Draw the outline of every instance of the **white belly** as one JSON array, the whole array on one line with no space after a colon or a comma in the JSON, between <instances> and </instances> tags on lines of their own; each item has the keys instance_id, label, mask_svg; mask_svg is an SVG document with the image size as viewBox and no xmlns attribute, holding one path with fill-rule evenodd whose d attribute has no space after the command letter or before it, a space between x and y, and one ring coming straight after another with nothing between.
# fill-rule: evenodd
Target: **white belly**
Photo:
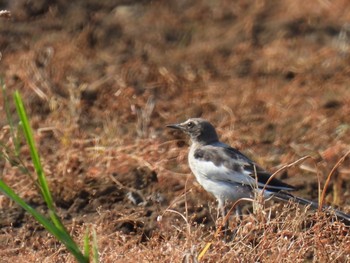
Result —
<instances>
[{"instance_id":1,"label":"white belly","mask_svg":"<svg viewBox=\"0 0 350 263\"><path fill-rule=\"evenodd\" d=\"M241 198L247 198L252 197L251 187L246 185L242 185L241 183L231 182L227 180L219 180L215 179L215 171L220 172L220 167L207 166L203 165L203 161L199 161L195 159L193 153L195 149L191 146L188 158L189 160L189 165L199 184L201 184L206 191L214 195L218 199L224 201L235 201Z\"/></svg>"}]
</instances>

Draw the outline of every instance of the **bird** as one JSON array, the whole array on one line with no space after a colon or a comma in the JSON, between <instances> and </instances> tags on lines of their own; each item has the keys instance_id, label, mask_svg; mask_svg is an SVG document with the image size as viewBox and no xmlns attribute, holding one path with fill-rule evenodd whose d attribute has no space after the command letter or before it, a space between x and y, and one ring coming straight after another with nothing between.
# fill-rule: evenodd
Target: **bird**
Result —
<instances>
[{"instance_id":1,"label":"bird","mask_svg":"<svg viewBox=\"0 0 350 263\"><path fill-rule=\"evenodd\" d=\"M191 118L184 122L176 124L170 124L165 127L180 130L189 136L191 143L188 155L188 160L189 166L197 181L205 190L213 195L218 200L218 208L223 218L226 216L226 207L227 202L235 202L242 198L254 198L256 193L261 194L262 192L264 199L273 198L285 201L293 201L299 204L309 206L314 209L318 209L318 203L302 198L293 195L289 192L296 190L296 188L276 178L272 177L271 173L266 170L238 150L220 141L215 128L209 121L201 118ZM344 222L345 224L350 225L350 215L336 209L332 209L337 218Z\"/></svg>"}]
</instances>

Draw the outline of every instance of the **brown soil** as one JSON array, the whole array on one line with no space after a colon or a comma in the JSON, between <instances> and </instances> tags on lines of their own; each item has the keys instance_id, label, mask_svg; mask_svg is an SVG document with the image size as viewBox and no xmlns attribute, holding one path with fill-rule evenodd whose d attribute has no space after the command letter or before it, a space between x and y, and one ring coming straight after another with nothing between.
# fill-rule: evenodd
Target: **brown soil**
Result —
<instances>
[{"instance_id":1,"label":"brown soil","mask_svg":"<svg viewBox=\"0 0 350 263\"><path fill-rule=\"evenodd\" d=\"M345 1L208 1L204 0L178 1L100 1L96 0L74 1L35 1L13 0L0 2L0 9L10 9L12 17L0 19L0 68L9 96L19 90L25 102L45 170L59 214L77 241L82 244L86 227L97 229L101 262L178 262L197 254L213 236L216 218L215 200L195 182L187 165L187 142L184 135L164 128L166 124L183 121L190 117L203 117L215 124L222 140L241 150L272 172L309 154L312 158L289 169L280 178L301 189L295 194L314 200L318 198L318 173L322 186L333 167L350 149L350 5ZM204 257L207 262L294 262L350 261L349 231L341 225L295 207L282 204L268 204L261 213L244 215L235 243L224 243L217 239ZM0 195L0 262L74 262L73 257L30 216L5 196ZM9 163L1 158L2 179L42 214L46 212L44 203L31 179ZM327 190L326 202L350 213L350 175L348 158L337 170ZM13 147L4 109L0 121L0 143ZM27 145L21 144L22 162L33 171ZM9 102L14 117L15 109L11 98ZM232 226L238 222L233 217Z\"/></svg>"}]
</instances>

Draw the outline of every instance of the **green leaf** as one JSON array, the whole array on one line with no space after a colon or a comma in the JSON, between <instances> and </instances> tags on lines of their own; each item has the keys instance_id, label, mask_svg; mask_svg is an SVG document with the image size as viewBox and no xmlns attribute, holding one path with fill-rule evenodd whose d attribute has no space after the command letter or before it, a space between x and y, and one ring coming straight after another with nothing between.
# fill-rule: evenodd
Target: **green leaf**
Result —
<instances>
[{"instance_id":1,"label":"green leaf","mask_svg":"<svg viewBox=\"0 0 350 263\"><path fill-rule=\"evenodd\" d=\"M95 229L94 228L92 229L93 233L92 231L93 243L93 262L95 263L99 263L99 257L98 250L97 237Z\"/></svg>"},{"instance_id":2,"label":"green leaf","mask_svg":"<svg viewBox=\"0 0 350 263\"><path fill-rule=\"evenodd\" d=\"M89 228L87 227L84 237L84 254L86 258L89 258L90 252L89 237Z\"/></svg>"},{"instance_id":3,"label":"green leaf","mask_svg":"<svg viewBox=\"0 0 350 263\"><path fill-rule=\"evenodd\" d=\"M40 160L38 152L35 145L33 137L32 132L24 106L20 95L18 91L16 91L14 96L17 112L21 121L26 140L29 146L31 158L36 172L38 176L39 186L43 197L49 209L53 211L54 207L52 198L44 173Z\"/></svg>"},{"instance_id":4,"label":"green leaf","mask_svg":"<svg viewBox=\"0 0 350 263\"><path fill-rule=\"evenodd\" d=\"M18 204L35 218L40 224L44 226L46 230L50 232L53 235L66 246L68 250L72 253L79 262L84 263L89 262L89 259L84 256L80 251L78 247L72 238L64 231L58 228L49 220L29 205L22 199L17 195L14 192L3 180L0 180L0 190L6 195Z\"/></svg>"}]
</instances>

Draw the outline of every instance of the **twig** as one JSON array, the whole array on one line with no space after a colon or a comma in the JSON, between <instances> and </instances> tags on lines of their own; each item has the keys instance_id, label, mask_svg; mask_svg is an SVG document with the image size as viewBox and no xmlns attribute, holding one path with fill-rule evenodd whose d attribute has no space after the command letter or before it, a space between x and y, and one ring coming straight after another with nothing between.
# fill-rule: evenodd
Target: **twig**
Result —
<instances>
[{"instance_id":1,"label":"twig","mask_svg":"<svg viewBox=\"0 0 350 263\"><path fill-rule=\"evenodd\" d=\"M338 167L344 162L346 158L350 153L350 151L348 151L336 164L332 169L327 178L322 192L321 197L319 201L319 211L323 210L322 209L327 189L331 178L335 172Z\"/></svg>"},{"instance_id":2,"label":"twig","mask_svg":"<svg viewBox=\"0 0 350 263\"><path fill-rule=\"evenodd\" d=\"M305 156L290 164L288 164L282 167L272 174L265 184L264 189L263 187L262 194L263 194L266 188L272 179L279 173L284 170L294 166L301 162L305 161L307 159L311 159L309 158L313 159L313 157L309 156Z\"/></svg>"}]
</instances>

